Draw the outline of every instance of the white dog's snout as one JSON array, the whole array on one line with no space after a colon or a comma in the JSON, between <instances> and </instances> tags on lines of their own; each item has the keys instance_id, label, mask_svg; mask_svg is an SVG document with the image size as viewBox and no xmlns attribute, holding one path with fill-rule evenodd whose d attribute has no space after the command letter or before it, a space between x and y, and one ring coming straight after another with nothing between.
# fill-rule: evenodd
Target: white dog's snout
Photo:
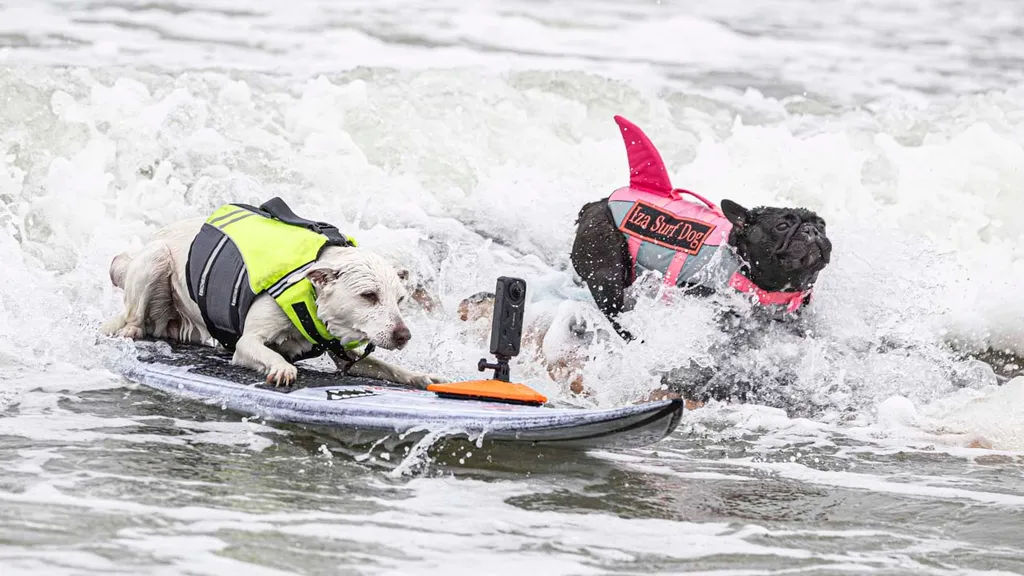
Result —
<instances>
[{"instance_id":1,"label":"white dog's snout","mask_svg":"<svg viewBox=\"0 0 1024 576\"><path fill-rule=\"evenodd\" d=\"M405 323L400 319L395 325L392 335L392 339L398 348L403 348L411 339L411 332Z\"/></svg>"}]
</instances>

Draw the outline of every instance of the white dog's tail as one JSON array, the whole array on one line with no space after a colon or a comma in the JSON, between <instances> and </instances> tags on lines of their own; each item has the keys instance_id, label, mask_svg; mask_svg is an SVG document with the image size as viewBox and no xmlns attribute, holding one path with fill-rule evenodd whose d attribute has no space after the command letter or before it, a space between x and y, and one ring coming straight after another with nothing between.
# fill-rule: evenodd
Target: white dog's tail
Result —
<instances>
[{"instance_id":1,"label":"white dog's tail","mask_svg":"<svg viewBox=\"0 0 1024 576\"><path fill-rule=\"evenodd\" d=\"M113 258L109 271L110 280L115 287L123 289L127 270L132 261L132 257L127 253L121 253Z\"/></svg>"}]
</instances>

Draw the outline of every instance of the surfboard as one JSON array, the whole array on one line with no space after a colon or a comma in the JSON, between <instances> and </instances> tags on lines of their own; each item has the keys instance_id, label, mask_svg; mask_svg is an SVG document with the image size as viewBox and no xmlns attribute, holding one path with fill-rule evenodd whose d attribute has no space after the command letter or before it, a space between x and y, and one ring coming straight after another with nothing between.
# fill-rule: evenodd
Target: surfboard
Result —
<instances>
[{"instance_id":1,"label":"surfboard","mask_svg":"<svg viewBox=\"0 0 1024 576\"><path fill-rule=\"evenodd\" d=\"M507 443L522 443L579 450L641 447L650 445L670 435L679 424L684 408L681 400L665 400L605 409L587 409L546 403L542 405L530 405L410 388L379 380L344 375L334 370L322 370L297 364L300 372L293 388L268 386L262 373L230 364L230 354L219 349L192 345L139 342L137 359L122 370L127 379L185 400L199 402L260 420L337 429L362 442L415 433L432 433L439 437L457 437Z\"/></svg>"}]
</instances>

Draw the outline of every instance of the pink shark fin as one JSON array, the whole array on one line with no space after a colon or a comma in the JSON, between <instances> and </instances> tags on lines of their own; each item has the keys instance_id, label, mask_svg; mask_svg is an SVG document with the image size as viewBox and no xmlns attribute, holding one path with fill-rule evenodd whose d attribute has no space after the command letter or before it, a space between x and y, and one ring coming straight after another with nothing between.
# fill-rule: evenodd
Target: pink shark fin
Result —
<instances>
[{"instance_id":1,"label":"pink shark fin","mask_svg":"<svg viewBox=\"0 0 1024 576\"><path fill-rule=\"evenodd\" d=\"M658 151L651 141L637 126L617 114L614 118L620 128L626 148L630 171L630 187L665 197L674 197L673 190L665 165Z\"/></svg>"}]
</instances>

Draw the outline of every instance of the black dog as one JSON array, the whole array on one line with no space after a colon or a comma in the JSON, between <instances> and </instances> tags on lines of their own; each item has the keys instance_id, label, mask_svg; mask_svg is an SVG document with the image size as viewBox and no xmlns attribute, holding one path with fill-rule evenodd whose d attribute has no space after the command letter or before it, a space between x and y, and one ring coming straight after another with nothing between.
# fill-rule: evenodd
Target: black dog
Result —
<instances>
[{"instance_id":1,"label":"black dog","mask_svg":"<svg viewBox=\"0 0 1024 576\"><path fill-rule=\"evenodd\" d=\"M791 295L786 312L794 312L809 302L811 290L819 274L829 262L832 246L826 234L826 222L812 211L801 208L759 207L749 210L730 200L723 200L720 209L693 193L671 188L664 165L656 149L639 129L621 117L615 116L626 144L631 170L630 186L616 191L613 196L585 204L578 214L576 233L571 253L571 262L576 272L585 282L597 305L624 339L630 340L634 337L618 323L616 317L629 309L625 296L626 289L632 285L641 269L630 250L630 242L644 241L661 254L663 264L675 257L691 258L713 268L709 262L733 262L733 268L718 276L719 282L696 281L697 274L679 275L674 283L687 293L709 295L727 286L758 294L761 302L784 301ZM686 213L673 212L664 206L680 206L681 192L694 195L707 205L686 204ZM619 225L609 203L610 199L628 207L630 212L619 216ZM731 224L725 245L713 245L712 230L722 233ZM726 257L715 260L708 255L721 250ZM631 226L634 222L648 225L648 229Z\"/></svg>"}]
</instances>

